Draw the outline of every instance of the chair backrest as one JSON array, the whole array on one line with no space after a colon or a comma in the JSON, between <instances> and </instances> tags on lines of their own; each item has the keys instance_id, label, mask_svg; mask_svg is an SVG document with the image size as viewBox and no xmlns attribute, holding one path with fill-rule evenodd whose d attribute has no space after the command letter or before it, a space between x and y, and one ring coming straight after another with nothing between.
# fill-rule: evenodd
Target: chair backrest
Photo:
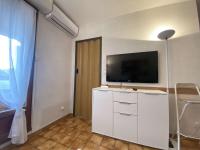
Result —
<instances>
[{"instance_id":1,"label":"chair backrest","mask_svg":"<svg viewBox=\"0 0 200 150\"><path fill-rule=\"evenodd\" d=\"M198 95L200 95L200 90L197 84L196 86L196 90L197 88Z\"/></svg>"},{"instance_id":2,"label":"chair backrest","mask_svg":"<svg viewBox=\"0 0 200 150\"><path fill-rule=\"evenodd\" d=\"M198 86L196 84L192 83L176 83L175 88L175 94L178 94L178 89L189 89L194 91L199 95L200 95L200 91Z\"/></svg>"}]
</instances>

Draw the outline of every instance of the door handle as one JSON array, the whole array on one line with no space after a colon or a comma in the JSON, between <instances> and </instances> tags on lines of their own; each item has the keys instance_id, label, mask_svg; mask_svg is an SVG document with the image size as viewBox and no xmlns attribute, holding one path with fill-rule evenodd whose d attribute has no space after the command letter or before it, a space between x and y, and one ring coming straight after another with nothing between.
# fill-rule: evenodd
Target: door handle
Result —
<instances>
[{"instance_id":1,"label":"door handle","mask_svg":"<svg viewBox=\"0 0 200 150\"><path fill-rule=\"evenodd\" d=\"M79 69L77 67L76 69L76 74L80 73L79 72Z\"/></svg>"}]
</instances>

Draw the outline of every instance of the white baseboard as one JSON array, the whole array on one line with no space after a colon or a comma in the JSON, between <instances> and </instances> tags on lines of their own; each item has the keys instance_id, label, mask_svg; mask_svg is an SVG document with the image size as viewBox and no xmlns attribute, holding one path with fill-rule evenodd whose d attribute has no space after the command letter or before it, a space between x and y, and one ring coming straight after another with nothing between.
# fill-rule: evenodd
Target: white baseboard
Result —
<instances>
[{"instance_id":1,"label":"white baseboard","mask_svg":"<svg viewBox=\"0 0 200 150\"><path fill-rule=\"evenodd\" d=\"M43 125L37 128L34 128L34 125L32 125L32 133L34 133L42 129L43 129L53 123L66 116L70 114L74 114L72 113L67 113L63 115L54 120Z\"/></svg>"}]
</instances>

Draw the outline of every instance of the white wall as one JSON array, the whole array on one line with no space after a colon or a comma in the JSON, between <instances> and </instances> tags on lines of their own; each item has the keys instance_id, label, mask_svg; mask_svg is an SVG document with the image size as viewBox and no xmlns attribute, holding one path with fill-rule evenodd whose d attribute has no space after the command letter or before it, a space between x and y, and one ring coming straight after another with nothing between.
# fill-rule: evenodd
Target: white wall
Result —
<instances>
[{"instance_id":1,"label":"white wall","mask_svg":"<svg viewBox=\"0 0 200 150\"><path fill-rule=\"evenodd\" d=\"M71 81L72 59L72 39L49 22L40 14L39 16L38 25L37 41L36 54L35 71L34 82L33 108L33 114L32 118L33 120L32 126L34 131L35 131L43 127L67 114L71 112L70 107L72 101L72 94ZM63 111L60 110L61 106L65 107Z\"/></svg>"},{"instance_id":2,"label":"white wall","mask_svg":"<svg viewBox=\"0 0 200 150\"><path fill-rule=\"evenodd\" d=\"M171 67L170 70L171 78L170 76L171 83L171 87L174 87L175 83L178 82L187 82L198 83L196 84L200 85L200 32L197 33L185 36L171 40L169 44L170 56L170 63Z\"/></svg>"},{"instance_id":3,"label":"white wall","mask_svg":"<svg viewBox=\"0 0 200 150\"><path fill-rule=\"evenodd\" d=\"M199 31L199 27L197 9L195 0L191 1L165 6L149 9L121 16L114 18L110 18L103 22L99 21L100 22L92 22L86 25L80 26L80 33L77 39L81 39L99 36L117 38L131 39L144 40L157 40L157 35L159 32L169 28L172 28L176 30L176 33L174 37L181 37L181 36L197 32Z\"/></svg>"},{"instance_id":4,"label":"white wall","mask_svg":"<svg viewBox=\"0 0 200 150\"><path fill-rule=\"evenodd\" d=\"M170 80L170 87L173 88L176 82L189 82L196 83L200 85L200 49L199 51L200 43L200 32L192 34L173 39L169 41L169 48ZM128 39L106 38L103 37L102 46L102 84L110 84L106 82L106 56L109 55L127 53L158 50L159 52L159 84L130 84L133 85L138 85L166 87L166 67L165 60L166 62L165 47L165 42L157 41L152 41L132 40Z\"/></svg>"},{"instance_id":5,"label":"white wall","mask_svg":"<svg viewBox=\"0 0 200 150\"><path fill-rule=\"evenodd\" d=\"M149 9L142 11L140 11L126 15L120 16L116 18L112 18L104 22L94 22L80 27L80 33L76 40L79 40L101 36L103 37L103 48L102 63L103 61L102 70L102 80L105 84L105 55L115 52L118 53L134 52L139 51L153 50L157 49L160 53L161 59L159 66L160 75L159 84L155 84L152 86L162 86L166 85L166 79L164 71L165 69L165 59L164 61L165 56L163 50L164 46L158 43L160 42L147 42L147 40L153 40L157 39L157 35L160 30L164 30L168 27L176 30L176 33L174 37L178 37L199 32L199 27L197 11L196 5L195 1L190 1L186 2L170 5ZM75 43L73 46L73 58L75 58ZM73 59L73 67L75 63L75 59ZM141 41L136 41L136 39L139 40Z\"/></svg>"},{"instance_id":6,"label":"white wall","mask_svg":"<svg viewBox=\"0 0 200 150\"><path fill-rule=\"evenodd\" d=\"M169 58L170 62L170 87L174 87L175 83L180 82L189 82L198 84L200 87L200 32L193 34L174 39L169 42L169 46L170 54ZM176 131L176 127L175 106L175 98L173 94L171 94L170 97L170 132L173 133ZM188 120L190 119L189 117Z\"/></svg>"},{"instance_id":7,"label":"white wall","mask_svg":"<svg viewBox=\"0 0 200 150\"><path fill-rule=\"evenodd\" d=\"M102 80L102 84L116 84L114 83L106 82L106 56L109 55L119 54L128 53L142 52L149 51L158 51L159 53L159 83L153 84L141 84L137 83L131 84L124 83L123 85L142 86L148 86L165 87L166 85L166 70L165 60L166 62L165 55L165 46L163 42L159 41L147 41L131 40L112 38L103 38L102 43L102 75L101 73Z\"/></svg>"}]
</instances>

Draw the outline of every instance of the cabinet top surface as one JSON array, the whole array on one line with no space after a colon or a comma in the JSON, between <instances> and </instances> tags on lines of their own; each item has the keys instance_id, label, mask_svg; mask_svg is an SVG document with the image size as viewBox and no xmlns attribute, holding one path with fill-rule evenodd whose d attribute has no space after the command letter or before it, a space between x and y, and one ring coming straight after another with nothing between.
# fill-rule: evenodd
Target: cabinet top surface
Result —
<instances>
[{"instance_id":1,"label":"cabinet top surface","mask_svg":"<svg viewBox=\"0 0 200 150\"><path fill-rule=\"evenodd\" d=\"M120 92L127 92L132 93L130 92L135 93L141 93L156 94L161 94L166 95L169 93L159 90L149 90L141 89L137 89L137 91L133 90L134 89L122 88L115 88L101 87L96 87L98 88L93 88L93 90L105 91Z\"/></svg>"}]
</instances>

